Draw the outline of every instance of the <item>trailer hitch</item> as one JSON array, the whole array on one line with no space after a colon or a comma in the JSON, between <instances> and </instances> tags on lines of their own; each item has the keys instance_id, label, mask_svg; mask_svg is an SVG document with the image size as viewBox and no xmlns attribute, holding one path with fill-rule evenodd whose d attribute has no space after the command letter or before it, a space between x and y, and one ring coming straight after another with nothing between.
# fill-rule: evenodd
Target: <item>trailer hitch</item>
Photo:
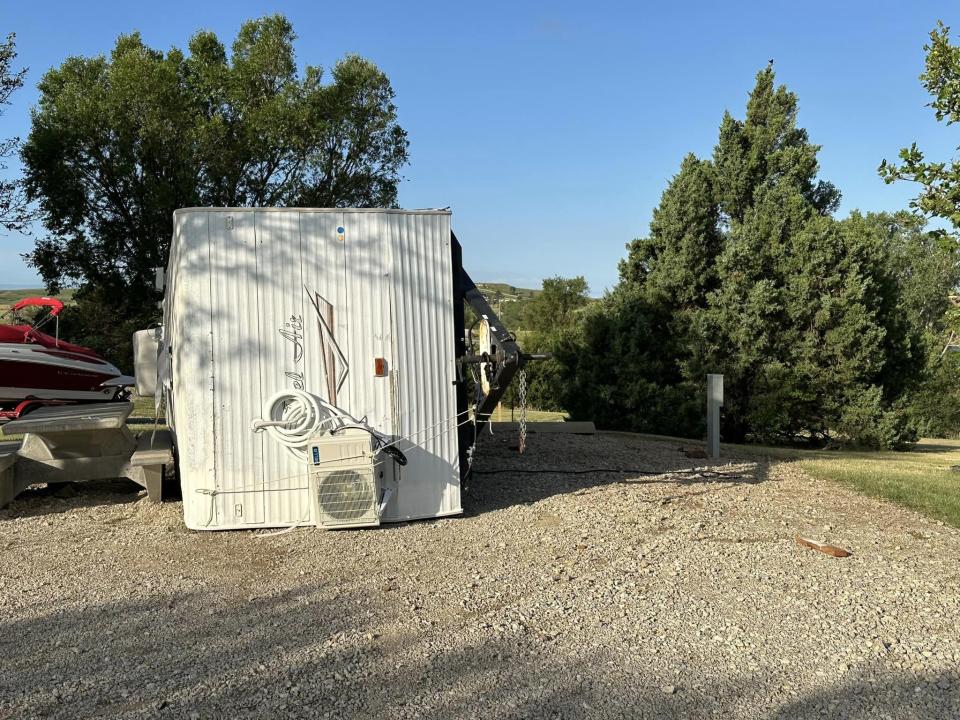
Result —
<instances>
[{"instance_id":1,"label":"trailer hitch","mask_svg":"<svg viewBox=\"0 0 960 720\"><path fill-rule=\"evenodd\" d=\"M458 358L458 370L461 380L465 380L467 369L476 369L480 385L474 410L476 424L479 430L485 425L501 400L515 374L530 361L548 359L548 354L525 353L521 350L513 333L507 329L466 271L461 267L459 271L459 285L463 292L462 298L473 310L477 316L477 322L482 328L479 352L466 353L467 345L476 350L472 338L463 338L464 353ZM466 332L472 336L473 327Z\"/></svg>"},{"instance_id":2,"label":"trailer hitch","mask_svg":"<svg viewBox=\"0 0 960 720\"><path fill-rule=\"evenodd\" d=\"M465 370L473 366L480 366L491 387L497 386L496 380L499 376L499 369L509 363L515 364L517 370L525 367L528 362L549 359L552 354L544 353L532 353L518 352L508 356L500 347L493 352L483 352L479 354L470 354L462 356L458 361L458 368L461 378L465 378Z\"/></svg>"},{"instance_id":3,"label":"trailer hitch","mask_svg":"<svg viewBox=\"0 0 960 720\"><path fill-rule=\"evenodd\" d=\"M473 448L480 431L486 427L515 375L531 361L547 359L549 355L522 352L515 335L507 329L462 265L462 249L455 235L451 232L451 251L453 264L454 318L458 331L456 339L457 377L457 404L458 418L467 418L469 411L467 375L472 376L475 386L472 422L459 421L459 438L461 480L469 475ZM482 324L484 337L480 343L473 343L473 328L465 329L464 304L470 306L477 318L476 326Z\"/></svg>"}]
</instances>

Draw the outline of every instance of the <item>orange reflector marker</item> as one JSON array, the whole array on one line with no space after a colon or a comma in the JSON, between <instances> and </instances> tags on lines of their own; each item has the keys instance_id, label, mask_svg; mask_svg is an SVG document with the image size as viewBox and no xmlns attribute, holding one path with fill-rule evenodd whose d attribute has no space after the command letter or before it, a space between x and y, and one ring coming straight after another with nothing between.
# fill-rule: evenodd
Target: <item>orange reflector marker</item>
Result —
<instances>
[{"instance_id":1,"label":"orange reflector marker","mask_svg":"<svg viewBox=\"0 0 960 720\"><path fill-rule=\"evenodd\" d=\"M375 358L375 377L385 377L387 374L387 363L385 358L377 357L379 358Z\"/></svg>"}]
</instances>

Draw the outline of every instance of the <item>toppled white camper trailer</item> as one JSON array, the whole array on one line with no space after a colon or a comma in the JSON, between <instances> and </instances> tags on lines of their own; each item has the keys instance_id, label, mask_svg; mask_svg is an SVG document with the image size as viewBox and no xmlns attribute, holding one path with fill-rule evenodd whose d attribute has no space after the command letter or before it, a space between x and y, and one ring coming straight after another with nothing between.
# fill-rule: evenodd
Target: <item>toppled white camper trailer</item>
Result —
<instances>
[{"instance_id":1,"label":"toppled white camper trailer","mask_svg":"<svg viewBox=\"0 0 960 720\"><path fill-rule=\"evenodd\" d=\"M466 475L477 430L473 417L487 418L522 359L516 345L461 267L459 246L451 231L449 210L424 210L191 208L176 211L166 278L162 328L158 334L157 392L164 397L174 438L186 526L197 530L311 525L350 527L461 513L461 481ZM486 347L468 349L462 333L464 300L473 304L486 327ZM465 376L482 368L487 380L469 409ZM138 352L138 375L154 371Z\"/></svg>"}]
</instances>

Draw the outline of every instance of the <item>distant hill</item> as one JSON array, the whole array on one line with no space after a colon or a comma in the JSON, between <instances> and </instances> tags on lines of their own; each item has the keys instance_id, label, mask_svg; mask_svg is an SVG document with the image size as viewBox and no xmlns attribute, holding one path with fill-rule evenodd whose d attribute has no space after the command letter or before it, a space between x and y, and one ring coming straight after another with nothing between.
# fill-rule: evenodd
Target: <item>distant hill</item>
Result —
<instances>
[{"instance_id":1,"label":"distant hill","mask_svg":"<svg viewBox=\"0 0 960 720\"><path fill-rule=\"evenodd\" d=\"M515 332L522 330L521 324L524 310L528 302L542 291L535 289L521 288L504 283L490 283L478 282L477 286L506 327Z\"/></svg>"},{"instance_id":2,"label":"distant hill","mask_svg":"<svg viewBox=\"0 0 960 720\"><path fill-rule=\"evenodd\" d=\"M525 326L525 311L532 300L540 294L543 290L516 287L505 283L485 282L477 282L477 286L507 328L522 339L528 330ZM587 304L598 302L598 298L588 297ZM468 312L467 325L472 324L473 320L472 314Z\"/></svg>"},{"instance_id":3,"label":"distant hill","mask_svg":"<svg viewBox=\"0 0 960 720\"><path fill-rule=\"evenodd\" d=\"M517 287L503 283L487 283L481 282L476 285L483 291L485 295L500 295L505 300L518 300L529 299L540 293L541 289L530 289Z\"/></svg>"},{"instance_id":4,"label":"distant hill","mask_svg":"<svg viewBox=\"0 0 960 720\"><path fill-rule=\"evenodd\" d=\"M13 304L26 297L47 296L45 289L29 288L27 289L6 289L0 290L0 314L5 313ZM53 296L68 304L72 300L73 290L68 289Z\"/></svg>"}]
</instances>

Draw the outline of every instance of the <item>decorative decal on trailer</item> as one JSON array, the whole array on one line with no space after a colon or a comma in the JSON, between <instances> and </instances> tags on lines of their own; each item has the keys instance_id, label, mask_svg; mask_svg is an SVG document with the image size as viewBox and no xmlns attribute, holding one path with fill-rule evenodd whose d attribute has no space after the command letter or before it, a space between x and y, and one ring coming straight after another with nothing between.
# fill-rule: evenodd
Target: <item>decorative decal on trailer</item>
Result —
<instances>
[{"instance_id":1,"label":"decorative decal on trailer","mask_svg":"<svg viewBox=\"0 0 960 720\"><path fill-rule=\"evenodd\" d=\"M300 390L304 390L304 381L303 374L300 368L304 351L303 340L303 315L291 315L279 332L282 337L290 343L293 363L296 369L286 371L285 376L293 382L293 388Z\"/></svg>"},{"instance_id":2,"label":"decorative decal on trailer","mask_svg":"<svg viewBox=\"0 0 960 720\"><path fill-rule=\"evenodd\" d=\"M317 316L317 325L321 346L321 350L327 395L326 400L333 405L337 405L337 394L342 387L349 372L349 364L335 337L334 329L334 306L317 292L311 292L304 288Z\"/></svg>"},{"instance_id":3,"label":"decorative decal on trailer","mask_svg":"<svg viewBox=\"0 0 960 720\"><path fill-rule=\"evenodd\" d=\"M334 329L334 306L319 293L304 287L304 291L315 311L322 363L323 377L319 386L325 389L325 400L335 405L337 401L337 396L343 385L349 372L349 364L345 355L336 339ZM291 381L294 389L304 390L306 385L303 369L305 350L305 324L302 315L291 314L279 330L279 334L288 343L290 359L294 368L285 371L286 378Z\"/></svg>"}]
</instances>

